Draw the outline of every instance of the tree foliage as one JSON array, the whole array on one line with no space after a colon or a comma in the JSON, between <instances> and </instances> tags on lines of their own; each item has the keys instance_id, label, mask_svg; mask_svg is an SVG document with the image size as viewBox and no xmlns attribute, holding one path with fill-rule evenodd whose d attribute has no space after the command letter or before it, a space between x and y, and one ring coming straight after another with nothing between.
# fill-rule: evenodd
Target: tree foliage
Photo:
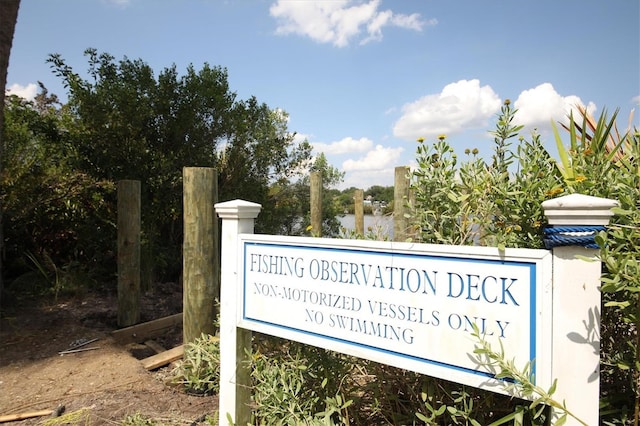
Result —
<instances>
[{"instance_id":1,"label":"tree foliage","mask_svg":"<svg viewBox=\"0 0 640 426\"><path fill-rule=\"evenodd\" d=\"M0 168L2 165L2 160L4 160L4 134L3 132L5 119L4 118L5 93L10 54L20 5L20 0L5 0L0 3L0 80L2 88L0 95ZM4 252L3 217L3 212L4 208L0 199L0 253ZM4 259L0 255L0 306L2 301L2 296L4 288Z\"/></svg>"},{"instance_id":2,"label":"tree foliage","mask_svg":"<svg viewBox=\"0 0 640 426\"><path fill-rule=\"evenodd\" d=\"M198 70L190 65L182 76L173 64L156 74L142 59L116 59L109 54L86 49L87 72L78 72L56 53L47 58L55 75L61 79L67 92L67 101L63 106L43 87L35 104L15 99L9 104L11 120L6 132L12 154L2 163L9 168L4 174L3 197L11 206L8 229L29 220L33 228L21 226L29 238L11 235L15 257L23 259L27 251L36 253L36 262L45 263L44 251L54 265L67 265L73 259L85 265L100 265L100 271L112 271L108 277L112 280L115 269L115 183L122 179L140 180L142 189L142 243L143 283L147 285L157 279L177 279L181 266L182 224L182 168L187 167L212 167L218 170L220 201L241 198L262 204L262 212L256 224L257 232L273 232L282 228L288 219L284 202L274 195L273 187L284 186L301 174L309 160L311 147L307 142L297 143L287 128L288 114L258 101L255 97L241 99L229 88L227 69L205 64ZM63 254L46 245L48 238L71 252ZM68 244L62 237L63 233L78 244Z\"/></svg>"},{"instance_id":3,"label":"tree foliage","mask_svg":"<svg viewBox=\"0 0 640 426\"><path fill-rule=\"evenodd\" d=\"M310 171L321 171L323 188L322 201L323 220L322 225L322 235L327 237L338 236L341 224L337 218L342 212L337 197L338 190L332 188L341 182L345 174L329 164L324 154L320 153L315 159L309 162L306 172L297 180L293 182L282 182L271 187L271 196L276 199L279 206L279 210L286 218L281 224L276 233L284 235L310 235L308 228L310 224Z\"/></svg>"},{"instance_id":4,"label":"tree foliage","mask_svg":"<svg viewBox=\"0 0 640 426\"><path fill-rule=\"evenodd\" d=\"M113 195L114 185L107 180L94 179L86 173L73 167L75 148L65 126L70 120L65 109L58 109L55 104L56 99L42 90L35 102L28 102L16 96L10 96L6 106L6 119L5 134L6 145L1 182L2 190L1 195L5 210L6 274L10 280L34 268L55 276L59 267L71 268L83 262L85 269L99 273L106 273L101 267L104 260L113 257L113 243L108 239L104 239L105 230L112 230L111 219L114 208L107 201ZM20 289L15 287L26 284L18 282L8 285L17 291L39 291L38 286ZM39 281L25 280L31 286ZM46 287L49 283L40 283Z\"/></svg>"}]
</instances>

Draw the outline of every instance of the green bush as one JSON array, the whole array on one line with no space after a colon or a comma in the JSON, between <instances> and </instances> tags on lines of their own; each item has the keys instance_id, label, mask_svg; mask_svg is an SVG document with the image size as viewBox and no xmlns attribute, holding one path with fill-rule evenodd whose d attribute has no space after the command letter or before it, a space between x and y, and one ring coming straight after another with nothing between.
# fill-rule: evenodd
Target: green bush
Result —
<instances>
[{"instance_id":1,"label":"green bush","mask_svg":"<svg viewBox=\"0 0 640 426\"><path fill-rule=\"evenodd\" d=\"M182 385L186 392L197 394L214 394L219 393L220 356L219 343L219 339L214 336L203 334L193 342L188 343L185 347L183 359L179 366L172 373L173 379L173 383Z\"/></svg>"},{"instance_id":2,"label":"green bush","mask_svg":"<svg viewBox=\"0 0 640 426\"><path fill-rule=\"evenodd\" d=\"M417 239L422 242L461 245L483 245L487 246L539 248L543 246L542 237L544 219L541 203L561 189L562 181L554 161L545 149L538 135L534 134L530 141L520 138L515 152L511 142L522 128L512 124L515 114L508 100L502 108L494 136L494 152L492 162L485 162L477 148L465 150L466 160L461 161L443 135L432 145L419 138L416 157L417 167L413 173L411 186L415 195L412 207Z\"/></svg>"},{"instance_id":3,"label":"green bush","mask_svg":"<svg viewBox=\"0 0 640 426\"><path fill-rule=\"evenodd\" d=\"M419 138L417 153L417 167L413 175L415 238L423 242L436 243L538 248L543 246L543 229L545 222L541 205L543 201L565 194L576 193L618 200L620 205L609 229L598 236L603 264L603 301L601 336L601 415L603 424L630 424L634 411L636 418L640 413L640 279L638 274L640 215L640 136L636 130L621 134L616 127L616 113L609 119L605 110L597 121L582 108L580 121L571 116L566 128L569 141L568 148L557 130L555 134L560 160L557 164L548 153L538 135L533 133L530 141L518 136L523 127L512 124L516 113L508 101L503 105L494 133L494 155L489 163L479 157L478 149L466 150L467 160L462 163L443 135L432 145ZM510 141L517 137L520 141L515 150Z\"/></svg>"}]
</instances>

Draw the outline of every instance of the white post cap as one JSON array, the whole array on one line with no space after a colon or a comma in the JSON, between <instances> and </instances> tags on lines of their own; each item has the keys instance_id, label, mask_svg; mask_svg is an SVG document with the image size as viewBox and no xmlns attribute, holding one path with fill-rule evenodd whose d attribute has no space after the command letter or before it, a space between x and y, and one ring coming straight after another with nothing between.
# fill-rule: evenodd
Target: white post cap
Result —
<instances>
[{"instance_id":1,"label":"white post cap","mask_svg":"<svg viewBox=\"0 0 640 426\"><path fill-rule=\"evenodd\" d=\"M549 225L587 225L596 226L598 225L605 226L609 224L610 219L613 215L612 208L619 206L619 202L615 200L590 196L581 194L572 194L545 201L542 204L545 215L547 217Z\"/></svg>"},{"instance_id":2,"label":"white post cap","mask_svg":"<svg viewBox=\"0 0 640 426\"><path fill-rule=\"evenodd\" d=\"M217 203L214 206L218 216L222 219L256 219L262 207L260 204L238 199L225 202Z\"/></svg>"}]
</instances>

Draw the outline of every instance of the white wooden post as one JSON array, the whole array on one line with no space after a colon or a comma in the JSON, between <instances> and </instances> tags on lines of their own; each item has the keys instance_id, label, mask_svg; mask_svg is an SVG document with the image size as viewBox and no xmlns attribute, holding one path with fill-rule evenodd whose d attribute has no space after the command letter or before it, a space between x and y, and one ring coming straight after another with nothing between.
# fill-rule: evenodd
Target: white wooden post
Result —
<instances>
[{"instance_id":1,"label":"white wooden post","mask_svg":"<svg viewBox=\"0 0 640 426\"><path fill-rule=\"evenodd\" d=\"M222 220L221 280L220 321L220 382L219 405L219 425L229 424L228 415L235 425L245 425L251 421L250 400L251 396L250 381L250 368L248 364L247 353L251 348L251 331L235 327L238 315L237 275L239 265L238 256L238 233L254 233L254 221L261 209L261 205L241 200L234 200L215 204L215 208L218 215Z\"/></svg>"},{"instance_id":2,"label":"white wooden post","mask_svg":"<svg viewBox=\"0 0 640 426\"><path fill-rule=\"evenodd\" d=\"M553 247L553 324L552 377L558 380L556 392L553 397L560 402L565 402L568 409L578 418L589 425L599 425L600 343L601 295L600 290L601 262L597 258L598 249L588 248L578 245L565 245ZM612 215L611 209L619 203L613 200L575 194L544 201L542 205L551 227L606 226ZM568 418L566 424L571 425L580 424L576 419ZM553 412L554 419L558 418L560 412Z\"/></svg>"}]
</instances>

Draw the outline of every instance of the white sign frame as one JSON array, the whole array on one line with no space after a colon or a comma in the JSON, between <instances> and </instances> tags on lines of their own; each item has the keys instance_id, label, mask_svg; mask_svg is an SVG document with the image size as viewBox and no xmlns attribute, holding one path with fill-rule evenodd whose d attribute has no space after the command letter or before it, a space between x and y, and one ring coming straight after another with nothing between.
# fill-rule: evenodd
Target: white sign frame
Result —
<instances>
[{"instance_id":1,"label":"white sign frame","mask_svg":"<svg viewBox=\"0 0 640 426\"><path fill-rule=\"evenodd\" d=\"M237 327L272 335L480 388L502 393L509 389L487 369L471 359L476 342L470 334L465 309L479 303L487 306L475 312L486 312L484 316L470 314L467 318L485 318L481 324L491 324L490 313L502 309L511 321L493 322L493 328L486 326L487 338L496 350L501 339L507 359L515 358L518 367L523 367L525 362L532 361L532 382L547 389L551 384L552 270L552 253L547 250L525 249L508 249L502 252L494 247L448 246L427 244L240 234L238 241ZM424 356L417 355L411 345L425 336L424 316L417 322L406 321L404 331L417 324L419 333L412 327L411 341L387 342L379 330L384 324L385 334L401 337L399 332L387 333L387 327L401 327L396 319L384 323L379 320L390 318L372 312L388 312L375 303L386 303L387 297L398 306L404 301L405 310L417 318L420 306L406 302L411 281L416 294L427 295L430 291L449 312L431 324L432 333L442 334L448 325L454 341L447 351L433 350ZM405 295L401 295L397 280L393 289L390 284L394 276L402 281L402 267L389 265L406 265L409 261L417 265L435 265L438 269L416 269L406 275ZM363 286L364 276L358 265L376 266L389 273L387 283L379 274L376 288L369 279L367 286ZM322 322L314 322L301 299L290 296L296 285L311 301L313 291L316 302L305 305L319 308L311 311L322 313ZM378 333L367 333L366 326L356 326L355 339L345 338L346 334L354 335L354 320L377 324ZM332 294L335 299L343 298L338 308L317 302L323 296L326 301ZM485 294L485 283L501 287L501 298L495 293ZM346 331L335 325L340 315L353 325ZM467 278L467 298L453 297L463 285ZM368 306L373 321L360 316L363 302ZM482 282L480 273L465 274L456 266L472 272L484 271L486 280ZM330 315L334 315L334 326L322 331ZM512 344L507 333L516 329L517 343ZM457 357L456 362L444 362L442 357ZM360 309L355 316L356 299L360 302ZM366 297L365 292L376 292L376 297ZM459 312L451 312L451 306L460 306ZM324 286L325 290L312 290L312 286ZM330 268L330 262L335 262L336 272ZM525 312L526 319L520 318L518 312ZM428 273L432 274L432 282L427 282ZM522 353L522 342L529 347ZM260 255L273 256L266 261ZM370 264L362 263L362 259L370 259ZM443 298L443 285L448 287ZM290 264L298 258L298 266ZM456 318L457 314L461 321L459 327ZM367 330L376 330L374 324ZM262 277L258 284L255 277Z\"/></svg>"}]
</instances>

